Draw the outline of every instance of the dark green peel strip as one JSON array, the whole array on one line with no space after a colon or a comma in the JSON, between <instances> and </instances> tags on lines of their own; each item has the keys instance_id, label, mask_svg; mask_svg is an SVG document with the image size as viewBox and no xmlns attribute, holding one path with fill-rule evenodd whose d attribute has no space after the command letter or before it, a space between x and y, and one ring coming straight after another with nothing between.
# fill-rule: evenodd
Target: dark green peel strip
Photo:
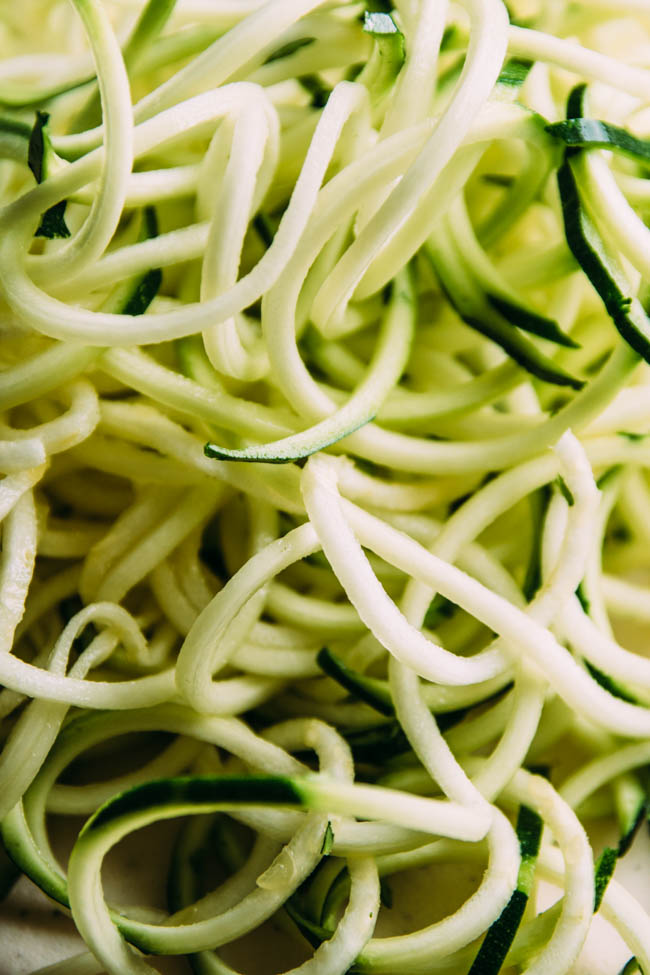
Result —
<instances>
[{"instance_id":1,"label":"dark green peel strip","mask_svg":"<svg viewBox=\"0 0 650 975\"><path fill-rule=\"evenodd\" d=\"M637 138L625 129L597 119L578 117L547 125L545 130L568 146L576 148L602 148L614 151L643 162L650 162L650 141Z\"/></svg>"},{"instance_id":2,"label":"dark green peel strip","mask_svg":"<svg viewBox=\"0 0 650 975\"><path fill-rule=\"evenodd\" d=\"M411 752L411 745L398 722L391 722L378 727L344 733L345 738L350 746L355 762L382 765L391 758Z\"/></svg>"},{"instance_id":3,"label":"dark green peel strip","mask_svg":"<svg viewBox=\"0 0 650 975\"><path fill-rule=\"evenodd\" d=\"M456 610L456 605L438 592L432 600L426 612L423 622L423 626L428 629L435 629L445 619L450 619L454 614Z\"/></svg>"},{"instance_id":4,"label":"dark green peel strip","mask_svg":"<svg viewBox=\"0 0 650 975\"><path fill-rule=\"evenodd\" d=\"M328 819L328 821L320 852L322 856L329 856L333 847L334 839L334 834L331 823Z\"/></svg>"},{"instance_id":5,"label":"dark green peel strip","mask_svg":"<svg viewBox=\"0 0 650 975\"><path fill-rule=\"evenodd\" d=\"M636 957L631 957L628 961L624 966L619 973L619 975L635 975L635 973L642 971Z\"/></svg>"},{"instance_id":6,"label":"dark green peel strip","mask_svg":"<svg viewBox=\"0 0 650 975\"><path fill-rule=\"evenodd\" d=\"M446 245L430 242L426 252L446 297L461 319L471 328L495 342L516 362L532 375L546 382L579 390L584 386L584 382L569 374L543 353L494 307L482 293L480 297L471 293L471 287L465 280L465 272L459 267L455 256Z\"/></svg>"},{"instance_id":7,"label":"dark green peel strip","mask_svg":"<svg viewBox=\"0 0 650 975\"><path fill-rule=\"evenodd\" d=\"M639 806L636 815L624 833L620 837L617 849L617 853L618 857L623 857L630 849L634 840L642 825L647 820L648 814L648 801L644 800Z\"/></svg>"},{"instance_id":8,"label":"dark green peel strip","mask_svg":"<svg viewBox=\"0 0 650 975\"><path fill-rule=\"evenodd\" d=\"M541 555L543 522L550 498L550 492L547 487L538 490L531 495L529 501L529 506L531 510L532 524L532 537L531 548L522 589L525 599L530 602L533 598L541 585Z\"/></svg>"},{"instance_id":9,"label":"dark green peel strip","mask_svg":"<svg viewBox=\"0 0 650 975\"><path fill-rule=\"evenodd\" d=\"M326 105L332 90L322 82L319 76L315 74L301 76L298 80L299 84L311 95L311 106L318 109L322 108Z\"/></svg>"},{"instance_id":10,"label":"dark green peel strip","mask_svg":"<svg viewBox=\"0 0 650 975\"><path fill-rule=\"evenodd\" d=\"M47 177L46 166L46 151L49 141L47 134L47 127L50 117L48 112L37 111L35 122L29 137L27 156L28 165L38 184Z\"/></svg>"},{"instance_id":11,"label":"dark green peel strip","mask_svg":"<svg viewBox=\"0 0 650 975\"><path fill-rule=\"evenodd\" d=\"M41 111L37 111L35 122L30 134L27 153L27 159L28 165L38 183L44 182L48 175L48 156L53 152L48 130L49 114ZM61 200L43 213L38 227L34 235L51 239L64 239L72 236L65 220L66 200Z\"/></svg>"},{"instance_id":12,"label":"dark green peel strip","mask_svg":"<svg viewBox=\"0 0 650 975\"><path fill-rule=\"evenodd\" d=\"M600 297L617 330L630 347L646 361L650 362L650 322L638 299L627 294L627 281L615 258L609 253L597 228L582 203L572 161L583 150L568 147L557 175L566 240L572 253ZM571 120L580 120L583 109L585 86L581 85L572 91L567 103L567 114Z\"/></svg>"},{"instance_id":13,"label":"dark green peel strip","mask_svg":"<svg viewBox=\"0 0 650 975\"><path fill-rule=\"evenodd\" d=\"M632 704L638 705L639 701L635 698L626 690L610 677L598 668L586 660L585 665L590 674L598 684L614 697Z\"/></svg>"},{"instance_id":14,"label":"dark green peel strip","mask_svg":"<svg viewBox=\"0 0 650 975\"><path fill-rule=\"evenodd\" d=\"M361 674L346 666L342 660L328 648L322 648L317 657L317 662L323 671L358 699L363 701L385 716L394 716L392 698L385 682Z\"/></svg>"},{"instance_id":15,"label":"dark green peel strip","mask_svg":"<svg viewBox=\"0 0 650 975\"><path fill-rule=\"evenodd\" d=\"M152 269L144 274L138 281L129 297L122 308L122 313L133 316L140 315L144 313L158 292L162 281L162 273L160 269Z\"/></svg>"},{"instance_id":16,"label":"dark green peel strip","mask_svg":"<svg viewBox=\"0 0 650 975\"><path fill-rule=\"evenodd\" d=\"M284 464L302 460L338 442L374 420L374 414L350 426L335 435L316 440L309 448L283 450L279 449L274 453L267 452L274 449L274 444L256 446L240 449L229 449L213 443L209 442L204 445L204 452L207 457L224 461L236 461L250 463Z\"/></svg>"},{"instance_id":17,"label":"dark green peel strip","mask_svg":"<svg viewBox=\"0 0 650 975\"><path fill-rule=\"evenodd\" d=\"M561 330L557 322L522 306L509 301L497 295L488 294L487 298L490 304L506 319L524 331L560 345L570 348L580 348L579 344Z\"/></svg>"},{"instance_id":18,"label":"dark green peel strip","mask_svg":"<svg viewBox=\"0 0 650 975\"><path fill-rule=\"evenodd\" d=\"M603 241L595 225L582 205L570 158L565 158L557 177L561 201L565 232L568 245L577 261L599 295L616 328L628 344L646 361L650 361L650 323L638 300L624 293L619 285L622 276L613 259L607 252Z\"/></svg>"},{"instance_id":19,"label":"dark green peel strip","mask_svg":"<svg viewBox=\"0 0 650 975\"><path fill-rule=\"evenodd\" d=\"M271 53L264 62L266 64L290 56L299 50L315 42L315 37L303 37L289 42Z\"/></svg>"},{"instance_id":20,"label":"dark green peel strip","mask_svg":"<svg viewBox=\"0 0 650 975\"><path fill-rule=\"evenodd\" d=\"M40 223L35 233L35 237L43 237L49 239L65 239L70 237L71 233L65 221L66 200L62 200L43 213Z\"/></svg>"},{"instance_id":21,"label":"dark green peel strip","mask_svg":"<svg viewBox=\"0 0 650 975\"><path fill-rule=\"evenodd\" d=\"M595 884L594 907L595 914L599 909L610 879L613 874L618 855L616 849L606 847L596 861L595 870Z\"/></svg>"},{"instance_id":22,"label":"dark green peel strip","mask_svg":"<svg viewBox=\"0 0 650 975\"><path fill-rule=\"evenodd\" d=\"M576 390L582 389L585 383L563 370L516 331L503 319L461 315L466 324L493 341L503 349L512 359L533 376L551 384L569 387Z\"/></svg>"},{"instance_id":23,"label":"dark green peel strip","mask_svg":"<svg viewBox=\"0 0 650 975\"><path fill-rule=\"evenodd\" d=\"M500 969L521 922L528 899L527 895L516 889L498 918L488 930L480 949L469 971L469 975L496 975Z\"/></svg>"},{"instance_id":24,"label":"dark green peel strip","mask_svg":"<svg viewBox=\"0 0 650 975\"><path fill-rule=\"evenodd\" d=\"M533 61L526 59L514 57L507 60L504 65L497 79L497 84L518 88L522 86L528 75L533 65Z\"/></svg>"},{"instance_id":25,"label":"dark green peel strip","mask_svg":"<svg viewBox=\"0 0 650 975\"><path fill-rule=\"evenodd\" d=\"M542 818L530 808L522 805L519 810L516 829L520 846L521 860L516 887L509 901L497 919L489 929L467 975L496 975L500 970L520 925L533 884L535 863L539 850L543 826Z\"/></svg>"},{"instance_id":26,"label":"dark green peel strip","mask_svg":"<svg viewBox=\"0 0 650 975\"><path fill-rule=\"evenodd\" d=\"M294 898L289 898L284 905L284 909L296 926L302 935L312 948L317 949L321 944L332 936L333 932L317 924L305 915L298 907Z\"/></svg>"},{"instance_id":27,"label":"dark green peel strip","mask_svg":"<svg viewBox=\"0 0 650 975\"><path fill-rule=\"evenodd\" d=\"M302 794L290 779L277 776L259 777L225 776L184 776L151 781L136 787L113 798L103 805L87 822L80 833L80 837L108 826L125 816L130 816L146 810L192 806L197 812L202 808L209 810L221 804L262 804L299 806L303 804Z\"/></svg>"},{"instance_id":28,"label":"dark green peel strip","mask_svg":"<svg viewBox=\"0 0 650 975\"><path fill-rule=\"evenodd\" d=\"M157 294L162 283L162 271L158 268L153 268L126 281L116 291L112 297L113 310L117 313L133 316L144 314ZM155 207L145 207L142 214L142 222L139 240L151 239L158 236L158 222Z\"/></svg>"}]
</instances>

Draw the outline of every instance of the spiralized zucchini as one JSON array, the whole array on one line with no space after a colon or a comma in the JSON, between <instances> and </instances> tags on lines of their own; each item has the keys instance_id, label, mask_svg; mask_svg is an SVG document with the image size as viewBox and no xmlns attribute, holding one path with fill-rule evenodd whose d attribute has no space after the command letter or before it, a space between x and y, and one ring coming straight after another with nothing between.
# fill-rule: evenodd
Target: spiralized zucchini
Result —
<instances>
[{"instance_id":1,"label":"spiralized zucchini","mask_svg":"<svg viewBox=\"0 0 650 975\"><path fill-rule=\"evenodd\" d=\"M650 5L641 1L383 0L23 0L0 9L0 178L0 521L0 895L7 898L21 873L69 914L88 950L37 970L43 975L152 975L159 956L180 956L199 975L256 975L430 975L575 975L589 971L591 921L598 912L620 936L607 955L607 972L650 972L650 915L614 873L646 818L650 799L650 664L644 652L650 625L650 229ZM168 874L166 908L129 899L133 868L110 852L127 836L167 819L177 824L150 834L144 846ZM59 833L73 831L72 850L63 856Z\"/></svg>"}]
</instances>

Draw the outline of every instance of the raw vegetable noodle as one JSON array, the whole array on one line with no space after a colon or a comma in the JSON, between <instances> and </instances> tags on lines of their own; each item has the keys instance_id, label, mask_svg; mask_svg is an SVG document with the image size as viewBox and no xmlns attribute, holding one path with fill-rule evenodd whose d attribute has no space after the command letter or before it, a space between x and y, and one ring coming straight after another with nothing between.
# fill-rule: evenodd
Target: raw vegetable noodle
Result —
<instances>
[{"instance_id":1,"label":"raw vegetable noodle","mask_svg":"<svg viewBox=\"0 0 650 975\"><path fill-rule=\"evenodd\" d=\"M644 0L458 0L23 0L0 9L0 520L0 891L5 921L30 883L70 918L81 938L75 957L51 956L42 975L147 975L158 971L221 975L379 975L650 974L650 918L618 868L647 819L650 790L650 318L650 5ZM599 925L609 952L593 947Z\"/></svg>"}]
</instances>

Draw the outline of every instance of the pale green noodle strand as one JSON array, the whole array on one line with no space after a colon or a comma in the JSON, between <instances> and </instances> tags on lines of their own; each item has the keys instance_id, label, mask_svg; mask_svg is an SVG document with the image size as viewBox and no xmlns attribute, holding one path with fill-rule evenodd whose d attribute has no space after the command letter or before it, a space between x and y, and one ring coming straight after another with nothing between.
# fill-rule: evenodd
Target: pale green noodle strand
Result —
<instances>
[{"instance_id":1,"label":"pale green noodle strand","mask_svg":"<svg viewBox=\"0 0 650 975\"><path fill-rule=\"evenodd\" d=\"M650 560L650 351L647 204L650 20L646 2L552 3L318 0L28 0L3 8L0 74L0 718L0 837L23 882L12 892L14 869L0 856L0 883L11 916L29 881L58 904L89 950L58 962L32 913L25 920L25 963L44 975L151 974L165 954L203 975L293 975L568 974L601 966L594 907L626 943L611 949L615 972L631 961L650 975L649 906L607 875L614 853L597 862L601 826L619 853L632 841L647 801L650 671L646 657ZM142 853L143 874L160 865L169 898L154 909L138 903L126 838ZM555 885L558 900L544 910L537 881ZM103 887L103 860L116 879Z\"/></svg>"}]
</instances>

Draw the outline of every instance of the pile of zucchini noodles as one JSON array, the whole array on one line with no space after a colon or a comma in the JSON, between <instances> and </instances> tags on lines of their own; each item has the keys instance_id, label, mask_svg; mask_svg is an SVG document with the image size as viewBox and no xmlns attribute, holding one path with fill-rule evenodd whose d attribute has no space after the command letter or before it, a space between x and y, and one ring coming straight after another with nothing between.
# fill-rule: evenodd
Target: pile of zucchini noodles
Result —
<instances>
[{"instance_id":1,"label":"pile of zucchini noodles","mask_svg":"<svg viewBox=\"0 0 650 975\"><path fill-rule=\"evenodd\" d=\"M22 872L70 913L89 951L46 968L48 973L139 975L157 970L149 956L183 955L201 975L234 975L226 946L273 918L304 975L520 972L556 975L572 971L598 910L628 944L626 972L650 972L650 917L612 873L647 817L650 753L650 660L642 653L650 628L650 322L644 309L650 275L650 5L644 0L535 0L506 7L501 0L328 0L21 0L0 10L0 248L1 356L0 793L2 894ZM152 823L179 817L174 848L155 851L169 867L168 906L127 906L104 898L102 860L122 838ZM399 932L390 887L426 867L433 885L457 865L445 910ZM618 845L592 850L585 830L605 818L618 824ZM51 813L79 826L69 860L59 850ZM537 899L542 880L556 885L550 908Z\"/></svg>"}]
</instances>

